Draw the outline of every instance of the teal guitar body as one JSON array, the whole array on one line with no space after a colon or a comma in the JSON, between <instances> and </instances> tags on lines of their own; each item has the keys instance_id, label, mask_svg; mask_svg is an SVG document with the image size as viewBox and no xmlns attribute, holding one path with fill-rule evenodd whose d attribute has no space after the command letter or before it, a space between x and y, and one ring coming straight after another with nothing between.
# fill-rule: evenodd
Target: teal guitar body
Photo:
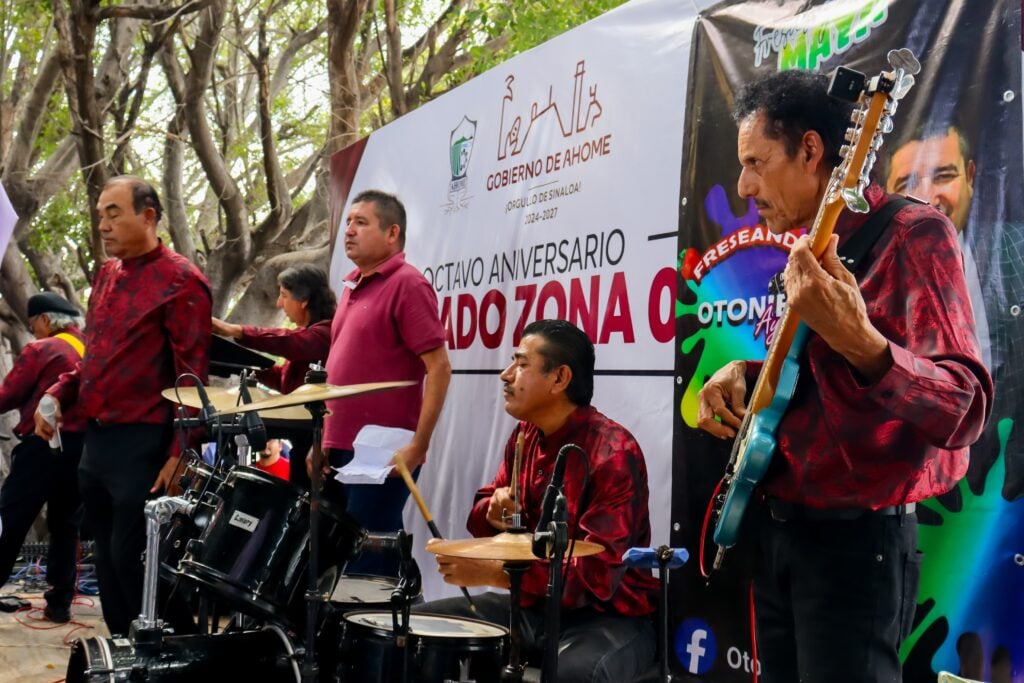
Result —
<instances>
[{"instance_id":1,"label":"teal guitar body","mask_svg":"<svg viewBox=\"0 0 1024 683\"><path fill-rule=\"evenodd\" d=\"M738 442L739 451L731 475L727 475L728 486L715 528L713 538L717 546L729 548L736 544L741 523L752 499L755 487L765 476L777 446L776 432L795 390L799 374L799 364L810 330L802 322L798 327L789 350L781 364L779 378L773 400L768 406L745 421L745 431L741 430Z\"/></svg>"}]
</instances>

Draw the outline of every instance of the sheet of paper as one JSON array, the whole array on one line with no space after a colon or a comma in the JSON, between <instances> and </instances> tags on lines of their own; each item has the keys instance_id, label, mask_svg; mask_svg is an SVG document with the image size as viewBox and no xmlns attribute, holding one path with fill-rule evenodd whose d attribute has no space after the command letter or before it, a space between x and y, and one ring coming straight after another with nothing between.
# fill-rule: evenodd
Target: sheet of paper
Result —
<instances>
[{"instance_id":1,"label":"sheet of paper","mask_svg":"<svg viewBox=\"0 0 1024 683\"><path fill-rule=\"evenodd\" d=\"M410 443L414 434L411 430L373 425L366 425L359 431L354 441L354 455L352 461L343 467L337 468L335 478L343 483L356 484L383 484L393 467L390 463L396 451Z\"/></svg>"}]
</instances>

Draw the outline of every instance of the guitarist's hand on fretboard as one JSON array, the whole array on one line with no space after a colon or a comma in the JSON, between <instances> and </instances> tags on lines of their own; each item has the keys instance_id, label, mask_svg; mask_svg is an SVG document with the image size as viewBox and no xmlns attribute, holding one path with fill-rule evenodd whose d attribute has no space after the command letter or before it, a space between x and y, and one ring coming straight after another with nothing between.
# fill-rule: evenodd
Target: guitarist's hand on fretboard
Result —
<instances>
[{"instance_id":1,"label":"guitarist's hand on fretboard","mask_svg":"<svg viewBox=\"0 0 1024 683\"><path fill-rule=\"evenodd\" d=\"M881 377L892 363L887 341L869 320L864 300L854 276L842 263L837 254L838 237L832 234L819 264L810 247L808 236L801 237L791 250L783 278L785 287L787 304L798 317L833 349L840 354L869 382Z\"/></svg>"},{"instance_id":2,"label":"guitarist's hand on fretboard","mask_svg":"<svg viewBox=\"0 0 1024 683\"><path fill-rule=\"evenodd\" d=\"M720 369L709 379L698 393L698 427L721 439L734 439L746 411L745 406L746 382L745 373L746 365L745 361L733 361Z\"/></svg>"}]
</instances>

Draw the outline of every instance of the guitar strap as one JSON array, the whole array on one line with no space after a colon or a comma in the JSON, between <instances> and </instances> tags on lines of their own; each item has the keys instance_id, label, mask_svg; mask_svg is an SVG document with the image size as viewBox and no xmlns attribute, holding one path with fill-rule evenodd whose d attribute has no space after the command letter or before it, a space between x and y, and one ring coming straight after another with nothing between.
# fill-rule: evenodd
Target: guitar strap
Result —
<instances>
[{"instance_id":1,"label":"guitar strap","mask_svg":"<svg viewBox=\"0 0 1024 683\"><path fill-rule=\"evenodd\" d=\"M840 259L850 272L855 273L857 268L884 231L892 217L901 209L915 201L904 197L894 197L866 221L856 233L852 236L839 248L838 255ZM771 279L769 283L769 293L773 295L783 292L782 271L778 271Z\"/></svg>"},{"instance_id":2,"label":"guitar strap","mask_svg":"<svg viewBox=\"0 0 1024 683\"><path fill-rule=\"evenodd\" d=\"M865 222L858 231L847 240L839 250L840 259L850 272L856 273L857 268L884 231L891 219L900 209L914 202L904 197L894 197Z\"/></svg>"}]
</instances>

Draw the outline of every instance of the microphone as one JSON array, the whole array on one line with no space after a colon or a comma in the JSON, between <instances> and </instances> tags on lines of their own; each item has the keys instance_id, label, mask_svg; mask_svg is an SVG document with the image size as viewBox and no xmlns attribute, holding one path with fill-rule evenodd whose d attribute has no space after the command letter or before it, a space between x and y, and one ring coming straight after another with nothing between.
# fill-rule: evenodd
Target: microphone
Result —
<instances>
[{"instance_id":1,"label":"microphone","mask_svg":"<svg viewBox=\"0 0 1024 683\"><path fill-rule=\"evenodd\" d=\"M266 429L264 424L257 411L250 411L243 414L241 422L244 432L248 439L249 444L251 448L257 451L261 451L266 448L268 440ZM248 404L253 402L248 387L246 379L244 377L240 379L240 397L243 404Z\"/></svg>"},{"instance_id":2,"label":"microphone","mask_svg":"<svg viewBox=\"0 0 1024 683\"><path fill-rule=\"evenodd\" d=\"M573 443L563 445L557 454L553 471L542 502L540 519L535 530L532 546L533 554L538 557L547 557L547 537L539 538L539 535L546 531L552 519L557 496L563 484L567 452L572 449L578 450L581 454L586 455L581 447Z\"/></svg>"},{"instance_id":3,"label":"microphone","mask_svg":"<svg viewBox=\"0 0 1024 683\"><path fill-rule=\"evenodd\" d=\"M197 417L201 424L207 424L213 421L216 411L206 392L201 382L196 377L195 387L201 404L201 408Z\"/></svg>"}]
</instances>

